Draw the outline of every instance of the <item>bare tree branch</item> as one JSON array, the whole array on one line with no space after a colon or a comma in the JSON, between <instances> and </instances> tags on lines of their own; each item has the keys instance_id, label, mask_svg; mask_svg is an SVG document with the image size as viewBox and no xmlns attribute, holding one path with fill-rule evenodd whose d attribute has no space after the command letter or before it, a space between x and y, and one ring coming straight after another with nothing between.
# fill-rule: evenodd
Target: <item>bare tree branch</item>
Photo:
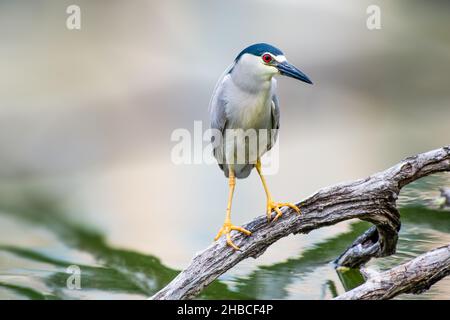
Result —
<instances>
[{"instance_id":1,"label":"bare tree branch","mask_svg":"<svg viewBox=\"0 0 450 320\"><path fill-rule=\"evenodd\" d=\"M178 275L171 283L154 295L151 299L188 299L193 297L214 280L241 261L250 257L256 258L262 254L269 246L278 240L291 234L307 233L312 230L338 223L342 221L356 218L370 222L375 225L356 240L336 261L340 265L351 267L357 267L368 261L372 257L378 257L394 254L400 227L400 217L396 207L396 200L402 187L413 181L430 174L445 171L450 171L450 145L445 147L407 158L394 166L367 178L323 188L307 199L297 204L301 207L302 215L297 215L290 209L285 209L283 217L275 223L268 224L265 215L260 216L242 227L252 231L252 236L247 237L238 232L233 235L233 241L242 249L237 252L227 246L224 239L214 242L207 248L194 256L189 266Z\"/></svg>"},{"instance_id":2,"label":"bare tree branch","mask_svg":"<svg viewBox=\"0 0 450 320\"><path fill-rule=\"evenodd\" d=\"M338 300L371 299L390 299L402 293L420 293L430 288L435 283L446 276L450 274L450 244L433 250L419 256L411 261L370 277L365 283L355 288L336 298Z\"/></svg>"}]
</instances>

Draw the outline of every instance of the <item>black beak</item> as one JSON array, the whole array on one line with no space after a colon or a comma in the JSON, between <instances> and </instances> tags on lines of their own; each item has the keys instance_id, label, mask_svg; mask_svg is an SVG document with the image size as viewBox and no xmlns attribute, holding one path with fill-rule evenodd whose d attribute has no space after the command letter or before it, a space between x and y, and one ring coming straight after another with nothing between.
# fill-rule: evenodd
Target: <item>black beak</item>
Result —
<instances>
[{"instance_id":1,"label":"black beak","mask_svg":"<svg viewBox=\"0 0 450 320\"><path fill-rule=\"evenodd\" d=\"M283 75L300 80L301 81L311 84L313 84L311 80L302 72L294 66L286 61L276 65L281 75Z\"/></svg>"}]
</instances>

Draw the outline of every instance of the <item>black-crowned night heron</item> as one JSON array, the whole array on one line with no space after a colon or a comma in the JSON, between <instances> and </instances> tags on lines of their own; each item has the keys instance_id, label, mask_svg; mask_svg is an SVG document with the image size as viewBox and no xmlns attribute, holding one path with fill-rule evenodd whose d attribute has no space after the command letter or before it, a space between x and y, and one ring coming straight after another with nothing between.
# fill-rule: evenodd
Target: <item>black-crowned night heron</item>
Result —
<instances>
[{"instance_id":1,"label":"black-crowned night heron","mask_svg":"<svg viewBox=\"0 0 450 320\"><path fill-rule=\"evenodd\" d=\"M307 83L312 84L307 76L287 61L282 51L268 44L260 43L249 46L239 53L235 60L227 69L219 80L214 90L210 105L211 128L219 132L220 139L216 140L217 136L212 139L214 155L225 175L229 180L229 194L225 222L215 238L216 241L225 233L227 244L237 250L239 249L231 240L230 231L235 230L251 236L251 232L241 227L236 226L231 223L231 208L236 178L246 178L255 166L261 179L267 198L267 215L269 223L273 209L276 213L274 221L282 215L281 207L287 206L300 213L299 207L291 203L282 203L274 202L261 171L261 156L272 148L277 138L277 131L279 127L280 111L276 91L276 81L274 76L279 74L294 78ZM250 146L252 136L246 133L249 129L257 132L264 131L265 135L256 134L256 150ZM240 152L245 157L240 157Z\"/></svg>"}]
</instances>

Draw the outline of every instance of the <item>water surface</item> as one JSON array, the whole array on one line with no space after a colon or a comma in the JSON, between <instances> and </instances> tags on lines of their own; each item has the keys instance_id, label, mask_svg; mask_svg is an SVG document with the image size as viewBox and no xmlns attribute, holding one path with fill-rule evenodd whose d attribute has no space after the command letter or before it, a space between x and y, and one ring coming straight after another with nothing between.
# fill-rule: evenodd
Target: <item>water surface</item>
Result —
<instances>
[{"instance_id":1,"label":"water surface","mask_svg":"<svg viewBox=\"0 0 450 320\"><path fill-rule=\"evenodd\" d=\"M0 214L0 299L143 299L151 295L170 281L184 265L170 267L164 264L158 256L109 244L102 232L89 224L87 220L79 219L64 211L56 199L49 198L30 188L14 201L10 197L2 199ZM351 221L320 230L314 231L307 235L290 236L271 247L260 259L244 261L222 276L200 295L200 299L329 299L355 287L364 281L358 270L354 269L343 272L336 271L332 262L356 237L370 227L369 222ZM426 178L405 187L398 202L400 207L402 226L396 254L389 257L373 260L368 263L368 268L379 271L387 269L411 259L420 254L436 247L450 243L450 211L440 210L439 186L449 182L449 175L442 174ZM421 295L400 295L397 299L448 299L450 295L450 279L446 278ZM69 276L66 269L74 264L81 269L81 290L68 289L66 282ZM277 254L277 250L284 250L283 255Z\"/></svg>"}]
</instances>

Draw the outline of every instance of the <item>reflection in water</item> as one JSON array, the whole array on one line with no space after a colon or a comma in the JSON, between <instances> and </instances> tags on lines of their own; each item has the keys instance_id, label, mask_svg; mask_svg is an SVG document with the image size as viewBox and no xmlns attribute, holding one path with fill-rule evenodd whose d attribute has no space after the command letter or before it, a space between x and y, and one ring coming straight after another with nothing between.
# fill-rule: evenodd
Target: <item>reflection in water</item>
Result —
<instances>
[{"instance_id":1,"label":"reflection in water","mask_svg":"<svg viewBox=\"0 0 450 320\"><path fill-rule=\"evenodd\" d=\"M164 266L158 258L129 250L113 248L106 243L101 233L67 218L57 200L44 196L35 191L27 191L21 197L1 199L0 218L18 221L22 229L24 223L33 227L29 230L43 229L65 245L61 250L50 250L51 254L46 253L42 250L29 248L14 244L0 245L0 257L17 259L13 268L6 259L0 261L0 296L31 299L126 298L131 299L148 297L166 284L177 274L177 270ZM224 277L207 288L199 298L208 299L214 298L229 299L321 299L334 297L357 286L363 282L363 278L359 271L354 269L336 270L331 262L359 235L371 226L366 222L356 221L350 224L348 230L330 238L314 243L300 252L298 257L274 264L253 267L248 274ZM389 257L372 260L368 263L368 268L386 269L404 262L430 249L450 242L450 212L432 209L414 207L401 208L402 225L397 253ZM67 273L66 268L71 265L78 265L82 271L82 290L78 292L66 288ZM429 193L422 189L430 186L430 181L422 181L406 188L401 196L400 203L407 203L412 194L421 195L415 188L423 191L424 199L428 199ZM450 281L445 279L419 298L444 297L450 295ZM441 177L428 177L432 182L440 181ZM89 254L89 259L80 255L80 251ZM59 251L64 258L57 257ZM399 298L411 297L404 294ZM34 236L28 233L25 238Z\"/></svg>"},{"instance_id":2,"label":"reflection in water","mask_svg":"<svg viewBox=\"0 0 450 320\"><path fill-rule=\"evenodd\" d=\"M0 246L0 252L11 254L26 260L51 266L58 270L41 279L52 294L41 294L31 288L0 282L0 286L14 291L19 295L34 299L51 299L58 298L67 299L74 298L71 290L66 289L66 283L68 275L65 271L69 265L78 265L82 271L82 289L102 291L109 294L116 292L127 293L128 297L136 295L142 298L150 296L169 282L179 272L165 266L154 256L144 255L128 250L115 249L106 244L101 234L71 221L65 217L58 207L58 202L50 198L35 194L28 194L18 203L10 203L6 200L2 201L3 205L0 212L14 219L19 219L32 224L35 228L41 226L56 234L59 239L68 245L67 251L75 249L87 252L93 256L100 265L96 266L85 265L77 261L67 261L53 258L34 250L7 245ZM239 299L246 298L246 295L228 291L226 286L217 281L203 292L200 298L213 298L226 297L232 299ZM7 274L0 274L0 280Z\"/></svg>"},{"instance_id":3,"label":"reflection in water","mask_svg":"<svg viewBox=\"0 0 450 320\"><path fill-rule=\"evenodd\" d=\"M324 290L323 295L322 293L321 299L325 299L326 295L326 291L327 289L329 290L331 295L333 298L338 296L337 289L335 284L332 280L328 280L330 281L327 281L325 286L323 286Z\"/></svg>"},{"instance_id":4,"label":"reflection in water","mask_svg":"<svg viewBox=\"0 0 450 320\"><path fill-rule=\"evenodd\" d=\"M341 268L337 268L336 271L343 286L346 292L364 283L364 278L361 273L358 269Z\"/></svg>"}]
</instances>

